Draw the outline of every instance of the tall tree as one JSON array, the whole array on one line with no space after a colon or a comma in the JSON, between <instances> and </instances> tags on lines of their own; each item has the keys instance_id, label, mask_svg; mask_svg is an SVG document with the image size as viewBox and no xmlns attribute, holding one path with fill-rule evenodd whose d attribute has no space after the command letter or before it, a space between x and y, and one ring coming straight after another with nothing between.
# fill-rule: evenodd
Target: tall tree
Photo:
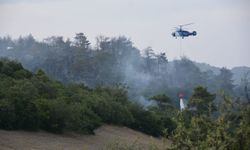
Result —
<instances>
[{"instance_id":1,"label":"tall tree","mask_svg":"<svg viewBox=\"0 0 250 150\"><path fill-rule=\"evenodd\" d=\"M89 48L90 43L87 39L87 37L83 34L85 33L76 33L75 38L74 36L75 42L76 43L74 43L76 47L86 50Z\"/></svg>"},{"instance_id":2,"label":"tall tree","mask_svg":"<svg viewBox=\"0 0 250 150\"><path fill-rule=\"evenodd\" d=\"M232 95L234 94L233 91L234 86L232 78L233 74L232 73L229 69L223 67L223 68L220 69L220 73L221 74L217 75L216 79L217 85L218 90L222 90L228 94Z\"/></svg>"},{"instance_id":3,"label":"tall tree","mask_svg":"<svg viewBox=\"0 0 250 150\"><path fill-rule=\"evenodd\" d=\"M215 110L215 103L214 105L215 96L214 94L210 94L207 90L206 88L202 87L196 87L194 90L193 94L190 99L188 105L189 109L194 110L196 115L197 113L198 115L203 114L208 114Z\"/></svg>"},{"instance_id":4,"label":"tall tree","mask_svg":"<svg viewBox=\"0 0 250 150\"><path fill-rule=\"evenodd\" d=\"M145 71L150 73L151 71L152 73L153 65L153 57L155 56L154 49L153 51L152 47L146 47L148 48L144 49L145 64Z\"/></svg>"}]
</instances>

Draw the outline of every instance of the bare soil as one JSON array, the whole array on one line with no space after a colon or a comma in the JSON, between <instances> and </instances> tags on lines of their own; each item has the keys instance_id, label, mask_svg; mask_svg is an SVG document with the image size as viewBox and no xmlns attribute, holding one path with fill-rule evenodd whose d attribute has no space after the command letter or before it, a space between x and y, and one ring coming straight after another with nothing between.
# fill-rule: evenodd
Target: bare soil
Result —
<instances>
[{"instance_id":1,"label":"bare soil","mask_svg":"<svg viewBox=\"0 0 250 150\"><path fill-rule=\"evenodd\" d=\"M37 132L17 131L12 131L0 130L0 150L100 150L105 148L106 146L115 142L121 142L125 144L138 144L142 145L146 147L149 145L155 145L161 149L166 146L169 145L169 141L164 141L161 139L152 137L125 127L120 127L108 125L104 125L96 130L95 131L95 135L83 135L72 133L58 134L54 134L42 131Z\"/></svg>"}]
</instances>

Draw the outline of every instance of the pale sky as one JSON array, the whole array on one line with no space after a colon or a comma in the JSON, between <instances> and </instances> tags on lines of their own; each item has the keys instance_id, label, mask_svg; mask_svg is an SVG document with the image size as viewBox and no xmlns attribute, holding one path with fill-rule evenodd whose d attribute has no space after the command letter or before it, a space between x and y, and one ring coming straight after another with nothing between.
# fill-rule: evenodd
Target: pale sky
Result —
<instances>
[{"instance_id":1,"label":"pale sky","mask_svg":"<svg viewBox=\"0 0 250 150\"><path fill-rule=\"evenodd\" d=\"M132 40L135 46L141 49L151 46L157 52L166 52L168 58L171 60L178 58L183 54L192 60L199 62L203 62L220 67L225 66L229 68L236 66L250 66L250 0L0 0L0 36L4 36L9 35L15 38L21 35L27 35L30 33L38 40L54 35L63 36L66 38L72 38L75 33L82 32L86 35L94 46L95 37L99 35L110 36L115 36L124 35ZM188 27L189 31L197 30L197 36L188 38L183 40L177 40L171 36L172 28L179 24L192 23L196 23ZM182 50L180 50L180 42L182 42Z\"/></svg>"}]
</instances>

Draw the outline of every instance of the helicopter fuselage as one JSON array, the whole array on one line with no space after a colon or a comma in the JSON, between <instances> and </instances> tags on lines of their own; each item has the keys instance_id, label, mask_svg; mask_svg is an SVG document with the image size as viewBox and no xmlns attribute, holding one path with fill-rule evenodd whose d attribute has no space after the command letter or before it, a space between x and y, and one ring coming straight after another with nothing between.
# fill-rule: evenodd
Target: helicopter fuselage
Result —
<instances>
[{"instance_id":1,"label":"helicopter fuselage","mask_svg":"<svg viewBox=\"0 0 250 150\"><path fill-rule=\"evenodd\" d=\"M172 36L176 38L178 37L182 37L181 38L187 37L193 35L191 36L196 36L197 32L196 34L196 31L191 32L183 30L178 30L174 32L173 31Z\"/></svg>"}]
</instances>

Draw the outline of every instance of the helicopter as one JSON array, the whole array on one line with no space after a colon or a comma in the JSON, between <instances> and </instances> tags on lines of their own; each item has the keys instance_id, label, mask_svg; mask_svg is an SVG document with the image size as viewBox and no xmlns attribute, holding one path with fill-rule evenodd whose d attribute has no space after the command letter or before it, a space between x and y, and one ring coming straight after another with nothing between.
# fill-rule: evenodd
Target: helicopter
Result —
<instances>
[{"instance_id":1,"label":"helicopter","mask_svg":"<svg viewBox=\"0 0 250 150\"><path fill-rule=\"evenodd\" d=\"M196 36L197 34L197 32L196 31L190 32L182 29L183 25L184 26L192 25L194 23L190 23L188 24L178 25L178 27L175 27L175 32L172 33L172 36L176 38L179 37L181 37L183 40L185 36L186 37L193 35L191 36Z\"/></svg>"}]
</instances>

